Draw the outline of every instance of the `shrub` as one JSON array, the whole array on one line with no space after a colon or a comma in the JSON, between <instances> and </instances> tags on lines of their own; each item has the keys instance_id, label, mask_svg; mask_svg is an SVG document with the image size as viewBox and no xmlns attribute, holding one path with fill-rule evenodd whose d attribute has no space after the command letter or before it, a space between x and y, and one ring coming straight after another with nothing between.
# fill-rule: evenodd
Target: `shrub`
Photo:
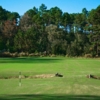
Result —
<instances>
[{"instance_id":1,"label":"shrub","mask_svg":"<svg viewBox=\"0 0 100 100\"><path fill-rule=\"evenodd\" d=\"M10 52L2 52L1 54L0 52L0 57L11 57L12 56Z\"/></svg>"},{"instance_id":2,"label":"shrub","mask_svg":"<svg viewBox=\"0 0 100 100\"><path fill-rule=\"evenodd\" d=\"M85 54L85 57L88 58L92 58L92 54Z\"/></svg>"}]
</instances>

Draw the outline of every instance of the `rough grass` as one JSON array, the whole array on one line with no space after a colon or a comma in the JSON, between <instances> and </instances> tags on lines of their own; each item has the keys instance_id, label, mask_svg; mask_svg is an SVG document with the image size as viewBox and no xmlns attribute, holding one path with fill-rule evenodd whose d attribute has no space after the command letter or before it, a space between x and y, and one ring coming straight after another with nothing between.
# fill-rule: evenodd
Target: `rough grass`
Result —
<instances>
[{"instance_id":1,"label":"rough grass","mask_svg":"<svg viewBox=\"0 0 100 100\"><path fill-rule=\"evenodd\" d=\"M0 79L0 100L99 100L100 98L100 80L86 78L87 75L91 74L95 75L100 76L100 59L95 59L75 58L63 58L65 57L46 58L42 57L44 58L0 58L0 76L4 77L13 76L13 79ZM50 75L58 73L63 74L64 77L55 77L39 78L35 78L29 79L29 78L20 80L22 84L23 85L19 86L19 79L14 78L14 76L18 76L19 72L21 72L23 76L24 75L28 76L45 75Z\"/></svg>"}]
</instances>

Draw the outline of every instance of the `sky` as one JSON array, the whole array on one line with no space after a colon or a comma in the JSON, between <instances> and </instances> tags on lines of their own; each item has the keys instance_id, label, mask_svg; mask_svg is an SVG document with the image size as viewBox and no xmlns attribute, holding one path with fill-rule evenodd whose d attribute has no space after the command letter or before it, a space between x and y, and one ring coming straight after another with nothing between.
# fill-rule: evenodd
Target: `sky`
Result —
<instances>
[{"instance_id":1,"label":"sky","mask_svg":"<svg viewBox=\"0 0 100 100\"><path fill-rule=\"evenodd\" d=\"M49 9L56 6L60 8L63 12L74 13L81 13L83 8L85 8L89 11L92 9L96 9L100 4L100 0L0 0L0 6L1 6L5 9L11 12L17 12L21 15L25 15L23 14L30 9L31 9L35 6L37 8L39 8L41 4L45 4L47 7L47 9Z\"/></svg>"}]
</instances>

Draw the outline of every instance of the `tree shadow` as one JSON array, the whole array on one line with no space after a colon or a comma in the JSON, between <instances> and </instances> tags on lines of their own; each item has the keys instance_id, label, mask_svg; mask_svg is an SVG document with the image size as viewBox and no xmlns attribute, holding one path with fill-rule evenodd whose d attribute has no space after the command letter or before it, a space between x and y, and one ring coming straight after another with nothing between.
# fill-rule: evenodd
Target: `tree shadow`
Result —
<instances>
[{"instance_id":1,"label":"tree shadow","mask_svg":"<svg viewBox=\"0 0 100 100\"><path fill-rule=\"evenodd\" d=\"M38 95L32 94L29 95L27 94L23 95L0 95L0 100L100 100L100 96L88 95L65 95L57 94L59 95L55 94L57 95L51 94L49 94L45 95L47 94L42 95Z\"/></svg>"},{"instance_id":2,"label":"tree shadow","mask_svg":"<svg viewBox=\"0 0 100 100\"><path fill-rule=\"evenodd\" d=\"M21 58L2 58L0 59L0 63L54 63L60 61L58 60L63 60L59 58L48 58L34 57L31 58L25 57Z\"/></svg>"}]
</instances>

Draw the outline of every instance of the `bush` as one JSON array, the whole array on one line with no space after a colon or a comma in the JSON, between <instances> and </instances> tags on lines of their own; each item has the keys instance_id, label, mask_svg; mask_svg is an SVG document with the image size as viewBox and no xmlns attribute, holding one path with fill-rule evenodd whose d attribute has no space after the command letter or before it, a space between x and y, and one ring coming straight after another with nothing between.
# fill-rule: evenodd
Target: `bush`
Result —
<instances>
[{"instance_id":1,"label":"bush","mask_svg":"<svg viewBox=\"0 0 100 100\"><path fill-rule=\"evenodd\" d=\"M85 57L88 58L92 58L92 54L85 54Z\"/></svg>"},{"instance_id":2,"label":"bush","mask_svg":"<svg viewBox=\"0 0 100 100\"><path fill-rule=\"evenodd\" d=\"M98 58L100 56L97 55L94 57Z\"/></svg>"},{"instance_id":3,"label":"bush","mask_svg":"<svg viewBox=\"0 0 100 100\"><path fill-rule=\"evenodd\" d=\"M29 53L28 52L24 53L26 52L21 52L17 55L20 56L18 57L29 56Z\"/></svg>"},{"instance_id":4,"label":"bush","mask_svg":"<svg viewBox=\"0 0 100 100\"><path fill-rule=\"evenodd\" d=\"M12 57L11 53L9 52L2 52L1 54L0 52L0 57Z\"/></svg>"},{"instance_id":5,"label":"bush","mask_svg":"<svg viewBox=\"0 0 100 100\"><path fill-rule=\"evenodd\" d=\"M56 55L54 54L49 55L52 57L56 57Z\"/></svg>"},{"instance_id":6,"label":"bush","mask_svg":"<svg viewBox=\"0 0 100 100\"><path fill-rule=\"evenodd\" d=\"M18 57L18 53L16 51L15 53L11 53L11 56L14 57Z\"/></svg>"}]
</instances>

